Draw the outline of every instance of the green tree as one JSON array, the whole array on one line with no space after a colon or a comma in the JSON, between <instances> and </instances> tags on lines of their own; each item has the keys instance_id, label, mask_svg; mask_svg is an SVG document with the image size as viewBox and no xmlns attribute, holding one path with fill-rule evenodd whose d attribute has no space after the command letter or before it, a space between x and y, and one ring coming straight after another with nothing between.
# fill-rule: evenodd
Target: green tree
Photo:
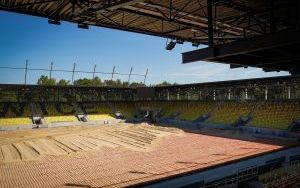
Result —
<instances>
[{"instance_id":1,"label":"green tree","mask_svg":"<svg viewBox=\"0 0 300 188\"><path fill-rule=\"evenodd\" d=\"M145 87L146 85L142 82L132 82L130 85L130 87Z\"/></svg>"},{"instance_id":2,"label":"green tree","mask_svg":"<svg viewBox=\"0 0 300 188\"><path fill-rule=\"evenodd\" d=\"M70 84L70 81L64 80L66 79L62 79L58 81L57 85L62 86L66 86Z\"/></svg>"},{"instance_id":3,"label":"green tree","mask_svg":"<svg viewBox=\"0 0 300 188\"><path fill-rule=\"evenodd\" d=\"M38 85L55 85L56 84L56 80L52 78L51 79L47 76L43 75L41 75L37 82Z\"/></svg>"},{"instance_id":4,"label":"green tree","mask_svg":"<svg viewBox=\"0 0 300 188\"><path fill-rule=\"evenodd\" d=\"M105 86L115 87L116 85L116 81L112 80L105 80L104 83Z\"/></svg>"},{"instance_id":5,"label":"green tree","mask_svg":"<svg viewBox=\"0 0 300 188\"><path fill-rule=\"evenodd\" d=\"M93 84L92 80L85 78L81 78L83 79L78 79L74 81L73 85L78 86L92 86Z\"/></svg>"},{"instance_id":6,"label":"green tree","mask_svg":"<svg viewBox=\"0 0 300 188\"><path fill-rule=\"evenodd\" d=\"M74 81L74 85L77 86L102 86L102 82L100 78L98 77L93 78L95 79L91 79L85 78L79 79Z\"/></svg>"},{"instance_id":7,"label":"green tree","mask_svg":"<svg viewBox=\"0 0 300 188\"><path fill-rule=\"evenodd\" d=\"M102 86L102 82L100 78L97 76L93 79L92 80L92 84L95 86Z\"/></svg>"},{"instance_id":8,"label":"green tree","mask_svg":"<svg viewBox=\"0 0 300 188\"><path fill-rule=\"evenodd\" d=\"M129 85L129 82L126 82L126 81L122 83L122 86L125 87L129 87L130 83Z\"/></svg>"},{"instance_id":9,"label":"green tree","mask_svg":"<svg viewBox=\"0 0 300 188\"><path fill-rule=\"evenodd\" d=\"M174 85L166 81L164 81L155 85L159 87L162 86L169 86ZM176 83L173 84L176 85Z\"/></svg>"}]
</instances>

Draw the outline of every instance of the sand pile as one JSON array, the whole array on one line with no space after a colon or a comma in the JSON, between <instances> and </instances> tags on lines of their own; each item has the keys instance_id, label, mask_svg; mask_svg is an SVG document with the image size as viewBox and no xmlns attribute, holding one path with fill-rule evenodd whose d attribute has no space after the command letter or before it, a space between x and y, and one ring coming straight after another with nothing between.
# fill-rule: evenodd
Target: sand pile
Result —
<instances>
[{"instance_id":1,"label":"sand pile","mask_svg":"<svg viewBox=\"0 0 300 188\"><path fill-rule=\"evenodd\" d=\"M112 147L110 148L123 147L133 150L150 150L158 143L161 138L171 135L178 135L182 132L179 129L158 127L147 125L139 125L123 124L121 125L105 125L89 127L89 126L64 127L43 129L0 132L0 163L4 163L22 161L30 161L39 159L41 156L54 155L67 155L79 152L91 151L96 150L102 147Z\"/></svg>"}]
</instances>

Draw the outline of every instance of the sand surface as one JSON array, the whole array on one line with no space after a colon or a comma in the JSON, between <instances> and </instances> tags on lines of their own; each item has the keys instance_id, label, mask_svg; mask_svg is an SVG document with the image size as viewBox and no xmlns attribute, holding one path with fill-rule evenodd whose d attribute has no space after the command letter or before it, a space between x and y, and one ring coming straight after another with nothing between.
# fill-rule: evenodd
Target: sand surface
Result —
<instances>
[{"instance_id":1,"label":"sand surface","mask_svg":"<svg viewBox=\"0 0 300 188\"><path fill-rule=\"evenodd\" d=\"M269 141L250 139L235 139L196 133L183 132L181 129L143 125L119 124L117 125L82 126L26 130L0 132L0 187L122 187L169 176L180 173L202 168L259 153L269 151L283 147L285 144L275 144Z\"/></svg>"},{"instance_id":2,"label":"sand surface","mask_svg":"<svg viewBox=\"0 0 300 188\"><path fill-rule=\"evenodd\" d=\"M159 127L138 125L140 126L128 124L121 124L117 125L84 126L63 127L40 129L1 132L0 133L0 163L6 163L13 162L38 160L40 157L52 155L56 156L61 155L70 155L81 152L92 151L105 147L113 148L120 147L129 148L127 149L145 151L150 149L163 137L170 135L180 135L181 131L178 129L174 129Z\"/></svg>"}]
</instances>

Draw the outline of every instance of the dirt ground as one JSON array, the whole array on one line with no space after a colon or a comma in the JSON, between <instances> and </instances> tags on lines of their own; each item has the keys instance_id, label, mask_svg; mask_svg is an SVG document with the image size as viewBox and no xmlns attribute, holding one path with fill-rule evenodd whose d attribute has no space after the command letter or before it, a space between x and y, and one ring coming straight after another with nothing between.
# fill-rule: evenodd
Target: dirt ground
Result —
<instances>
[{"instance_id":1,"label":"dirt ground","mask_svg":"<svg viewBox=\"0 0 300 188\"><path fill-rule=\"evenodd\" d=\"M229 138L198 133L186 132L175 128L144 125L122 124L115 125L82 126L51 128L0 132L0 187L121 187L135 184L201 168L252 155L280 148L286 145L247 137L246 139Z\"/></svg>"}]
</instances>

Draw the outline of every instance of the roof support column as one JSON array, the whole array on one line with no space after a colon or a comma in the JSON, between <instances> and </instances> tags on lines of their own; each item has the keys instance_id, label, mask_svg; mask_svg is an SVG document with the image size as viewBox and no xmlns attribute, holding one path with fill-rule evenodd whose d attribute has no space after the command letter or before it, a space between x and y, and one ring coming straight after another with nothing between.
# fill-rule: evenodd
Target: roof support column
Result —
<instances>
[{"instance_id":1,"label":"roof support column","mask_svg":"<svg viewBox=\"0 0 300 188\"><path fill-rule=\"evenodd\" d=\"M298 16L297 25L297 29L299 29L300 27L300 1L297 1L297 12Z\"/></svg>"},{"instance_id":2,"label":"roof support column","mask_svg":"<svg viewBox=\"0 0 300 188\"><path fill-rule=\"evenodd\" d=\"M208 43L209 47L213 47L214 43L213 38L213 16L212 9L213 3L212 1L214 0L207 0L207 6L208 22Z\"/></svg>"}]
</instances>

